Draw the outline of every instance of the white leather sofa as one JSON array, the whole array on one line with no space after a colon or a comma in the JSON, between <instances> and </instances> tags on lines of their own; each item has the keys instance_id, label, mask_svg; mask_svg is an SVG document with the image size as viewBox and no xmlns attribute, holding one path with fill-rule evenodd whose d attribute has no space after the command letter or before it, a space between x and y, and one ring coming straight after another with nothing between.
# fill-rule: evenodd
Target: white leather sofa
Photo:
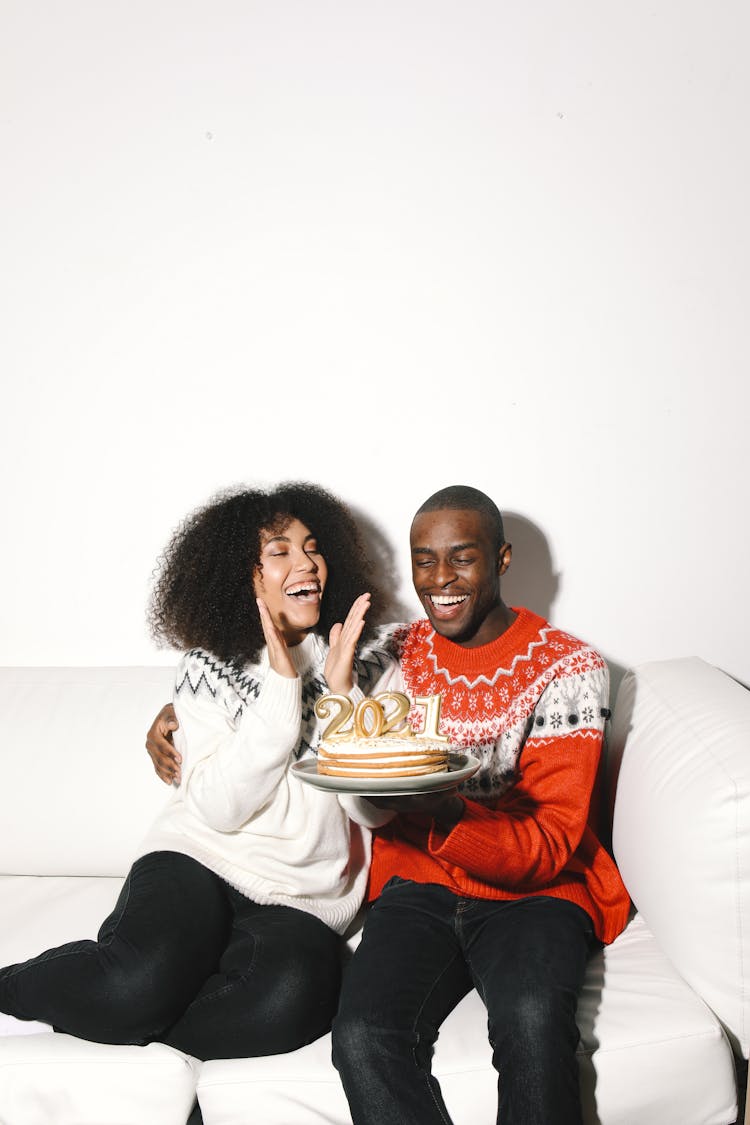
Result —
<instances>
[{"instance_id":1,"label":"white leather sofa","mask_svg":"<svg viewBox=\"0 0 750 1125\"><path fill-rule=\"evenodd\" d=\"M613 848L636 908L625 933L591 960L580 1004L580 1069L586 1125L728 1125L742 1118L750 1033L750 692L696 657L644 665L626 674L618 691L609 750L614 797ZM166 795L144 752L145 728L172 688L170 668L0 668L0 966L64 941L94 935L116 897L135 845ZM0 1125L184 1125L197 1093L206 1125L347 1125L351 1119L330 1058L330 1037L285 1056L200 1063L158 1043L140 1049L89 1043L0 1016ZM483 1007L475 993L464 999L443 1027L434 1062L455 1125L488 1125L495 1121L496 1091Z\"/></svg>"}]
</instances>

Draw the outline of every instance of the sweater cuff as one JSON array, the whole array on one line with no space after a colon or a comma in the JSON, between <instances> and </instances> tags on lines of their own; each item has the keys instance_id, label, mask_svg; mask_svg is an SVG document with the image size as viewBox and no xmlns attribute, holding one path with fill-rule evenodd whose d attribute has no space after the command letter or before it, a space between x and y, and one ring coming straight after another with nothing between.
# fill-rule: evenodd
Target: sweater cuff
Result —
<instances>
[{"instance_id":1,"label":"sweater cuff","mask_svg":"<svg viewBox=\"0 0 750 1125\"><path fill-rule=\"evenodd\" d=\"M464 798L464 811L462 816L453 828L447 832L435 825L430 829L428 844L429 852L442 860L469 871L480 869L486 865L486 836L477 839L472 829L478 821L491 822L495 819L495 812Z\"/></svg>"},{"instance_id":2,"label":"sweater cuff","mask_svg":"<svg viewBox=\"0 0 750 1125\"><path fill-rule=\"evenodd\" d=\"M301 678L283 676L269 668L258 696L257 703L253 709L254 713L265 722L272 725L281 724L298 728L301 721Z\"/></svg>"},{"instance_id":3,"label":"sweater cuff","mask_svg":"<svg viewBox=\"0 0 750 1125\"><path fill-rule=\"evenodd\" d=\"M338 798L340 806L355 823L367 828L374 829L382 827L396 817L395 811L387 809L381 809L372 804L366 798L352 794L339 794Z\"/></svg>"}]
</instances>

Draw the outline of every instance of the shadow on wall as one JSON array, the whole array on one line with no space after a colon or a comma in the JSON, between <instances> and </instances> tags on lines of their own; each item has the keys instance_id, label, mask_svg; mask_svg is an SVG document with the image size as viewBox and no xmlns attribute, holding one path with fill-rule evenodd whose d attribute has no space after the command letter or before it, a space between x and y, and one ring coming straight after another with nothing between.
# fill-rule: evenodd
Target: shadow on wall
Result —
<instances>
[{"instance_id":1,"label":"shadow on wall","mask_svg":"<svg viewBox=\"0 0 750 1125\"><path fill-rule=\"evenodd\" d=\"M550 548L546 537L539 527L520 514L511 512L503 512L503 516L506 540L513 546L513 556L511 566L502 584L503 601L514 606L525 606L555 624L559 624L555 618L554 604L561 585L561 573L554 570ZM610 702L614 702L625 668L603 653L610 671ZM571 631L576 632L573 624Z\"/></svg>"},{"instance_id":2,"label":"shadow on wall","mask_svg":"<svg viewBox=\"0 0 750 1125\"><path fill-rule=\"evenodd\" d=\"M365 546L375 573L381 582L384 596L384 608L377 621L371 622L378 624L409 621L414 617L413 609L398 597L398 591L407 576L399 575L396 563L396 555L392 543L368 515L358 508L351 507L352 512L359 526Z\"/></svg>"},{"instance_id":3,"label":"shadow on wall","mask_svg":"<svg viewBox=\"0 0 750 1125\"><path fill-rule=\"evenodd\" d=\"M516 513L503 511L503 518L506 540L512 545L513 551L511 567L502 581L502 598L508 605L525 607L553 622L553 605L559 589L560 575L553 569L551 553L547 539L539 527L523 516Z\"/></svg>"}]
</instances>

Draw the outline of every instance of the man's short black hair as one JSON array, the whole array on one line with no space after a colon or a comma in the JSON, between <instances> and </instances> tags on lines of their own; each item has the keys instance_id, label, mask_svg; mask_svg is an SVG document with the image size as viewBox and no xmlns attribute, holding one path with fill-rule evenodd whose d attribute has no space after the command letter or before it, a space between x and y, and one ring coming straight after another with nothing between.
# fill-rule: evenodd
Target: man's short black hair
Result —
<instances>
[{"instance_id":1,"label":"man's short black hair","mask_svg":"<svg viewBox=\"0 0 750 1125\"><path fill-rule=\"evenodd\" d=\"M495 539L495 549L499 550L505 542L505 538L502 515L494 501L483 492L471 486L463 485L452 485L439 490L430 496L418 509L416 515L445 509L478 511L486 517Z\"/></svg>"}]
</instances>

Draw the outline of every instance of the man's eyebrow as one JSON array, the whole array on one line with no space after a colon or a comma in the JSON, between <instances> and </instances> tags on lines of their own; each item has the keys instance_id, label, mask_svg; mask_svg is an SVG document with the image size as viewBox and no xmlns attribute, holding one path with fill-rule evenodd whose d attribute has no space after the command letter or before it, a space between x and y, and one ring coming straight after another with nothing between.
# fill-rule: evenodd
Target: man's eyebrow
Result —
<instances>
[{"instance_id":1,"label":"man's eyebrow","mask_svg":"<svg viewBox=\"0 0 750 1125\"><path fill-rule=\"evenodd\" d=\"M458 552L469 549L476 549L479 544L475 541L468 541L463 543L453 544L448 548L451 553ZM411 548L412 554L419 553L429 554L433 555L437 553L434 548L417 546Z\"/></svg>"}]
</instances>

